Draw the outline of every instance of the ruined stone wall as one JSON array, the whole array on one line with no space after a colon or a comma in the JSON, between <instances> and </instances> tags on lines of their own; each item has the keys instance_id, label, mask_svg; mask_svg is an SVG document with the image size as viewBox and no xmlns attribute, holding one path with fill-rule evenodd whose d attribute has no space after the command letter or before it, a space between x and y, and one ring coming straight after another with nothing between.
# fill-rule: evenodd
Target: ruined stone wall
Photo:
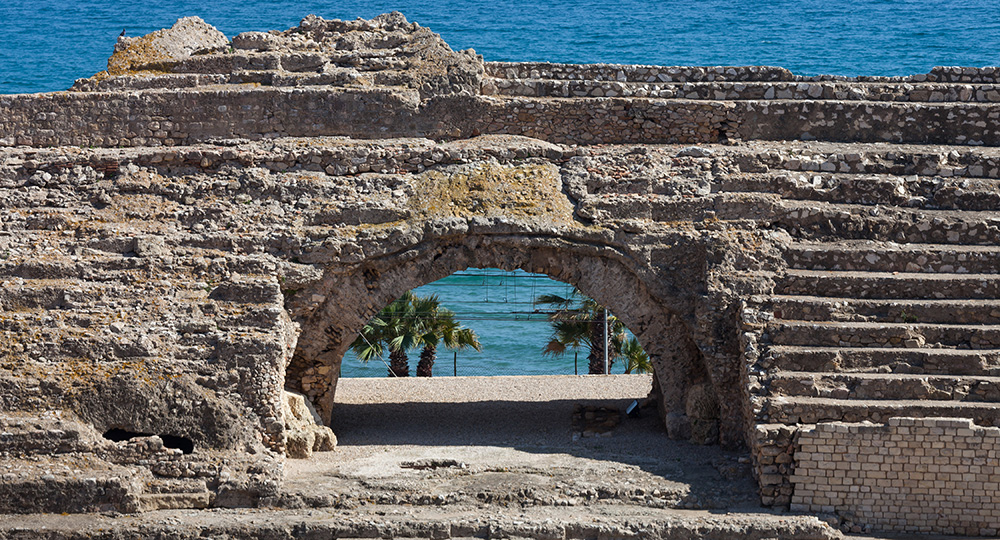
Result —
<instances>
[{"instance_id":1,"label":"ruined stone wall","mask_svg":"<svg viewBox=\"0 0 1000 540\"><path fill-rule=\"evenodd\" d=\"M417 96L388 90L351 91L347 92L324 89L247 89L191 92L165 90L138 94L120 93L64 93L0 97L0 141L7 145L103 147L181 145L217 138L241 138L256 139L289 136L314 136L332 134L363 137L393 137L403 133L417 135L430 130L415 117ZM394 115L384 115L385 110L394 110Z\"/></svg>"},{"instance_id":2,"label":"ruined stone wall","mask_svg":"<svg viewBox=\"0 0 1000 540\"><path fill-rule=\"evenodd\" d=\"M329 422L342 354L362 324L404 291L465 268L491 266L542 272L571 283L614 310L643 342L657 370L661 405L676 438L738 446L744 439L735 333L728 330L732 304L739 295L766 293L769 281L753 275L732 279L733 270L772 267L779 256L773 246L735 216L758 215L770 207L724 194L710 194L706 158L679 154L678 147L638 152L623 147L592 152L521 138L492 136L441 144L428 140L276 139L266 142L228 141L227 145L113 149L7 149L3 154L0 196L7 208L0 226L0 398L6 410L31 415L50 410L71 412L62 429L88 430L86 444L53 450L61 464L81 453L96 466L127 467L122 495L88 503L64 501L74 509L162 507L174 500L193 505L250 504L273 493L280 470L270 464L276 453L302 448L281 409L282 387L303 392ZM195 450L177 467L170 448L140 446L142 465L100 434L116 429L147 437L164 436L188 438ZM48 448L5 447L0 451L39 456ZM35 469L25 469L17 491L38 480ZM246 458L227 468L217 464L230 452ZM40 498L6 510L42 510ZM73 485L72 471L53 464L66 486ZM704 220L709 207L718 209L725 220ZM35 437L33 420L18 428Z\"/></svg>"},{"instance_id":3,"label":"ruined stone wall","mask_svg":"<svg viewBox=\"0 0 1000 540\"><path fill-rule=\"evenodd\" d=\"M996 536L1000 519L1000 470L994 457L1000 448L1000 427L979 427L967 419L896 417L883 424L822 423L799 431L795 455L793 510L818 513L838 512L850 525L863 525L876 530L915 533L934 532L975 536Z\"/></svg>"},{"instance_id":4,"label":"ruined stone wall","mask_svg":"<svg viewBox=\"0 0 1000 540\"><path fill-rule=\"evenodd\" d=\"M784 68L771 66L671 66L604 64L573 64L538 62L487 62L486 74L492 77L506 79L567 80L586 82L694 83L701 82L829 82L898 83L972 83L995 84L1000 83L1000 67L935 67L929 73L895 77L873 76L852 77L829 75L806 76L796 75Z\"/></svg>"},{"instance_id":5,"label":"ruined stone wall","mask_svg":"<svg viewBox=\"0 0 1000 540\"><path fill-rule=\"evenodd\" d=\"M220 90L151 90L139 95L127 93L60 93L40 95L0 96L0 146L149 146L189 144L222 138L257 138L340 135L362 138L402 137L407 136L452 139L482 134L523 135L561 144L639 143L711 143L741 140L815 140L986 145L1000 145L999 112L985 103L956 103L944 104L823 100L719 100L600 98L571 98L563 100L517 97L504 98L445 96L421 102L418 93L378 88L360 90L323 87L257 88L237 86Z\"/></svg>"},{"instance_id":6,"label":"ruined stone wall","mask_svg":"<svg viewBox=\"0 0 1000 540\"><path fill-rule=\"evenodd\" d=\"M1000 245L1000 94L998 69L940 68L912 77L802 77L771 67L692 67L487 63L470 51L454 52L434 34L393 13L370 21L325 21L311 16L288 32L242 34L230 41L201 21L188 20L157 36L121 40L106 72L77 83L71 92L0 98L0 407L12 412L0 450L16 474L2 493L23 493L47 481L80 487L71 464L82 458L103 471L104 496L86 489L61 502L42 495L11 505L56 511L255 504L276 491L283 451L305 454L333 440L284 418L282 388L301 392L329 422L342 355L363 324L388 302L412 288L470 266L521 268L565 280L614 310L642 341L655 367L656 399L671 437L749 447L764 504L841 514L845 522L903 531L866 497L885 486L861 467L856 490L836 498L843 484L821 483L842 446L871 468L869 447L925 450L927 438L952 436L948 422L919 435L906 426L849 427L839 447L811 443L843 428L830 422L884 421L899 416L969 418L984 426L1000 426L998 333ZM984 521L944 521L909 498L891 503L910 520L937 531L989 533ZM976 511L960 484L944 480L921 500L954 500ZM955 431L982 465L992 428ZM159 436L183 436L195 445L190 456L162 446ZM100 436L108 429L128 430L139 442L110 441ZM187 31L210 38L200 50ZM52 454L48 470L30 461Z\"/></svg>"},{"instance_id":7,"label":"ruined stone wall","mask_svg":"<svg viewBox=\"0 0 1000 540\"><path fill-rule=\"evenodd\" d=\"M714 142L727 137L739 137L736 128L740 120L728 107L713 103L654 103L630 104L625 101L546 103L521 98L502 101L461 97L442 97L420 104L418 94L380 89L360 91L323 88L243 88L218 91L206 90L189 91L161 90L142 94L56 94L0 97L0 145L59 146L139 146L182 145L222 138L260 138L339 135L363 138L380 138L409 136L451 139L491 133L525 135L554 142L609 143L632 141L657 142Z\"/></svg>"}]
</instances>

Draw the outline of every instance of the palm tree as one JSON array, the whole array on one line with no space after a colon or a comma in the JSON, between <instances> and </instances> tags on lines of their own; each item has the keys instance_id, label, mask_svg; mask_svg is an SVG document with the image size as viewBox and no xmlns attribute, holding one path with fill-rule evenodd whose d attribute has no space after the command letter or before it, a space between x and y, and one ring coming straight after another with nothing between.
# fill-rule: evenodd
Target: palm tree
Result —
<instances>
[{"instance_id":1,"label":"palm tree","mask_svg":"<svg viewBox=\"0 0 1000 540\"><path fill-rule=\"evenodd\" d=\"M364 363L383 356L388 349L389 355L389 376L409 377L408 355L407 351L415 347L423 346L417 368L417 376L431 376L437 346L442 343L450 349L462 349L470 347L478 351L482 349L475 332L462 326L456 321L454 312L442 307L437 296L419 297L410 291L385 307L370 321L363 328L350 347Z\"/></svg>"},{"instance_id":2,"label":"palm tree","mask_svg":"<svg viewBox=\"0 0 1000 540\"><path fill-rule=\"evenodd\" d=\"M422 334L419 320L416 315L415 296L410 290L380 311L362 330L351 346L360 359L365 362L382 356L387 349L389 353L389 376L408 377L409 371L407 351L420 344Z\"/></svg>"},{"instance_id":3,"label":"palm tree","mask_svg":"<svg viewBox=\"0 0 1000 540\"><path fill-rule=\"evenodd\" d=\"M547 305L555 309L549 316L553 331L553 335L543 351L544 354L563 354L570 348L578 348L584 345L588 348L588 373L593 374L603 374L605 349L607 347L608 365L609 372L616 358L625 352L627 332L624 324L612 314L607 313L607 330L609 335L605 335L605 307L575 289L569 297L554 295L542 295L536 300L535 305ZM632 366L632 361L627 360L626 372L630 373L632 369L639 369L638 353L632 348L631 353L636 355L636 365ZM638 351L644 353L636 340L634 344Z\"/></svg>"},{"instance_id":4,"label":"palm tree","mask_svg":"<svg viewBox=\"0 0 1000 540\"><path fill-rule=\"evenodd\" d=\"M417 314L421 319L423 332L421 339L423 346L417 366L417 377L431 377L433 365L436 360L436 350L439 343L452 350L459 350L471 347L477 351L481 351L481 345L476 334L472 329L464 328L456 321L454 312L440 306L436 295L417 299Z\"/></svg>"},{"instance_id":5,"label":"palm tree","mask_svg":"<svg viewBox=\"0 0 1000 540\"><path fill-rule=\"evenodd\" d=\"M640 373L651 373L652 369L648 355L641 346L637 339L633 336L628 339L623 343L619 352L620 356L624 359L626 364L625 373L629 374L633 372Z\"/></svg>"}]
</instances>

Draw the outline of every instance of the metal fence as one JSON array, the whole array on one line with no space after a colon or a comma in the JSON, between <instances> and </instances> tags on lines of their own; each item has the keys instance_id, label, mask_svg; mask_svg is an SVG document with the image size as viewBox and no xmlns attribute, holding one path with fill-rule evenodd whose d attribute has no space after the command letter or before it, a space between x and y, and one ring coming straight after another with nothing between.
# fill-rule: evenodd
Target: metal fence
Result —
<instances>
[{"instance_id":1,"label":"metal fence","mask_svg":"<svg viewBox=\"0 0 1000 540\"><path fill-rule=\"evenodd\" d=\"M439 355L432 368L432 377L551 375L571 375L588 373L587 357L576 352L557 357L547 357L527 362L487 360L473 356L450 351ZM350 355L344 358L341 370L341 377L389 377L388 359L377 359L364 363ZM418 357L413 356L409 362L409 376L416 376ZM612 373L621 373L624 369L616 364L612 368Z\"/></svg>"}]
</instances>

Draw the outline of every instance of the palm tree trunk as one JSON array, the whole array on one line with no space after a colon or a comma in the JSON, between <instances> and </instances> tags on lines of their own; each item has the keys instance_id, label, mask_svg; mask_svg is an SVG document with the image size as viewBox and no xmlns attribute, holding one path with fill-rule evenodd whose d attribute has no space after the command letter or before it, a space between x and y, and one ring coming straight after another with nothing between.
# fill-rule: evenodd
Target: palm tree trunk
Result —
<instances>
[{"instance_id":1,"label":"palm tree trunk","mask_svg":"<svg viewBox=\"0 0 1000 540\"><path fill-rule=\"evenodd\" d=\"M589 364L589 374L605 374L604 363L605 348L607 347L607 338L603 319L595 316L591 322L591 348L588 356Z\"/></svg>"},{"instance_id":2,"label":"palm tree trunk","mask_svg":"<svg viewBox=\"0 0 1000 540\"><path fill-rule=\"evenodd\" d=\"M424 347L421 352L419 361L417 367L416 375L419 377L432 377L432 368L436 358L436 348L428 345Z\"/></svg>"},{"instance_id":3,"label":"palm tree trunk","mask_svg":"<svg viewBox=\"0 0 1000 540\"><path fill-rule=\"evenodd\" d=\"M390 352L390 357L389 376L404 377L408 377L409 375L408 358L404 350L396 350Z\"/></svg>"}]
</instances>

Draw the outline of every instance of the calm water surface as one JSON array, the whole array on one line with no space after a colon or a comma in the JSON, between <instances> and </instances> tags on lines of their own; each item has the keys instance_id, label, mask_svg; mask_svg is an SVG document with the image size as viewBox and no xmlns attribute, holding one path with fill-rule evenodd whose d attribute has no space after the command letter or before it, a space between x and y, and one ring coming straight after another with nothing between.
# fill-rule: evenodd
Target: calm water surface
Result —
<instances>
[{"instance_id":1,"label":"calm water surface","mask_svg":"<svg viewBox=\"0 0 1000 540\"><path fill-rule=\"evenodd\" d=\"M569 1L423 0L369 1L347 0L334 2L267 0L181 0L166 2L127 0L0 0L0 93L38 92L66 89L74 80L102 70L121 29L138 36L171 25L179 16L198 15L230 36L249 30L288 29L310 12L328 18L353 19L395 10L441 34L454 49L475 48L486 60L638 63L668 65L780 65L800 74L887 75L922 73L937 65L983 66L1000 64L1000 2L993 0L753 0Z\"/></svg>"},{"instance_id":2,"label":"calm water surface","mask_svg":"<svg viewBox=\"0 0 1000 540\"><path fill-rule=\"evenodd\" d=\"M545 356L541 352L551 336L551 329L545 315L536 313L535 299L544 294L568 297L574 291L570 285L551 280L545 276L518 271L510 272L497 269L469 269L416 289L415 293L421 296L437 295L443 306L454 311L459 321L476 332L483 347L482 352L467 350L454 353L440 347L434 370L435 376L468 375L534 375L574 373L574 356L572 352L562 356ZM341 365L344 376L387 376L387 365L379 360L363 364L353 354L349 354ZM586 349L579 353L579 373L587 373ZM409 353L411 375L415 374L419 350ZM621 374L623 367L614 365L612 372Z\"/></svg>"}]
</instances>

